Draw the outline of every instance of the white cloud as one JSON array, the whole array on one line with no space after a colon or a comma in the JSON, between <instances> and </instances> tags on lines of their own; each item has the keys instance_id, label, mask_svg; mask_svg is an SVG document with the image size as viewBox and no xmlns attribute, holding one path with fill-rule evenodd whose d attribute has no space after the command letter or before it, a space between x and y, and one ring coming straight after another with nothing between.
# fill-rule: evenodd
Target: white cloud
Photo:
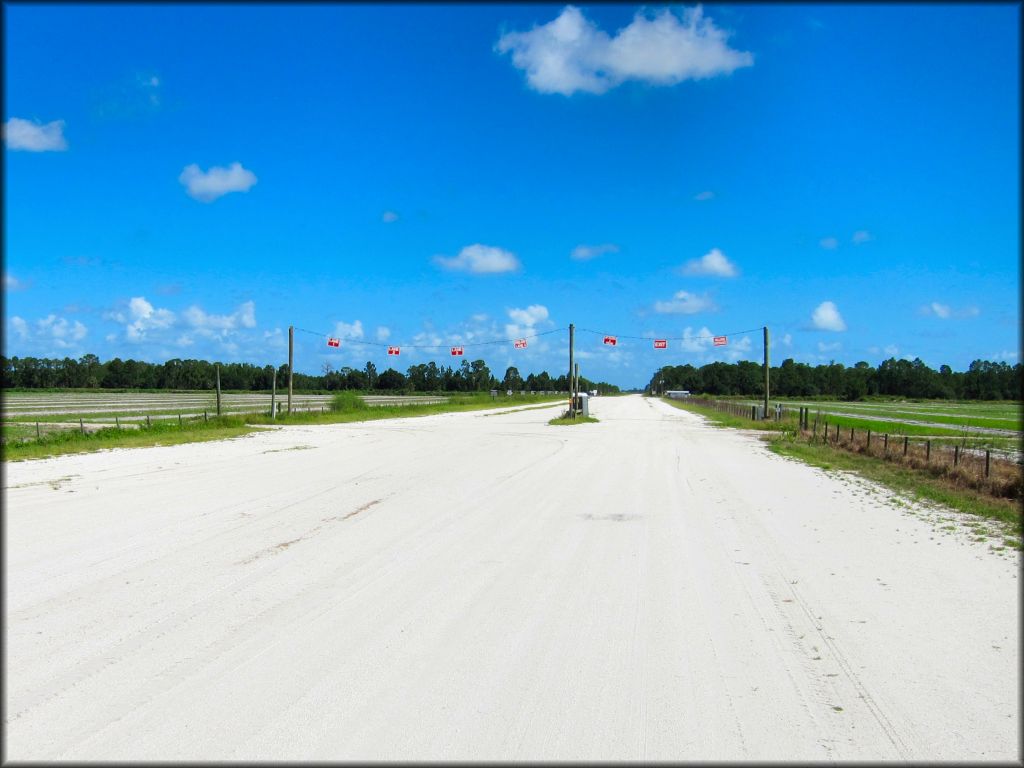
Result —
<instances>
[{"instance_id":1,"label":"white cloud","mask_svg":"<svg viewBox=\"0 0 1024 768\"><path fill-rule=\"evenodd\" d=\"M129 309L130 315L133 319L125 328L126 337L132 341L140 341L145 340L147 332L151 330L161 330L173 326L176 321L176 316L172 311L162 308L156 308L143 297L133 297L129 302ZM122 314L118 313L119 317L123 318Z\"/></svg>"},{"instance_id":2,"label":"white cloud","mask_svg":"<svg viewBox=\"0 0 1024 768\"><path fill-rule=\"evenodd\" d=\"M29 335L28 325L25 320L15 315L11 320L11 327L18 335L22 340L27 339Z\"/></svg>"},{"instance_id":3,"label":"white cloud","mask_svg":"<svg viewBox=\"0 0 1024 768\"><path fill-rule=\"evenodd\" d=\"M31 121L15 117L11 117L4 125L4 139L8 148L12 150L22 150L35 152L54 151L65 151L68 147L62 131L65 124L63 120L56 120L44 125L36 121Z\"/></svg>"},{"instance_id":4,"label":"white cloud","mask_svg":"<svg viewBox=\"0 0 1024 768\"><path fill-rule=\"evenodd\" d=\"M391 223L397 221L399 217L398 213L393 211L388 210L383 213L381 218L383 222L387 223Z\"/></svg>"},{"instance_id":5,"label":"white cloud","mask_svg":"<svg viewBox=\"0 0 1024 768\"><path fill-rule=\"evenodd\" d=\"M250 300L240 305L235 312L229 315L220 315L208 314L196 305L191 306L183 312L184 319L193 327L201 329L208 329L214 331L230 331L239 327L252 328L256 326L255 313L255 303Z\"/></svg>"},{"instance_id":6,"label":"white cloud","mask_svg":"<svg viewBox=\"0 0 1024 768\"><path fill-rule=\"evenodd\" d=\"M511 319L516 322L525 325L532 326L549 318L549 310L543 305L536 304L528 306L524 309L514 308L508 310L508 314Z\"/></svg>"},{"instance_id":7,"label":"white cloud","mask_svg":"<svg viewBox=\"0 0 1024 768\"><path fill-rule=\"evenodd\" d=\"M981 310L975 306L968 306L955 310L949 305L937 302L932 302L929 304L921 307L920 313L924 315L933 315L941 319L945 319L956 318L960 319L978 316Z\"/></svg>"},{"instance_id":8,"label":"white cloud","mask_svg":"<svg viewBox=\"0 0 1024 768\"><path fill-rule=\"evenodd\" d=\"M700 296L681 290L674 295L673 299L666 301L657 301L654 306L654 311L660 313L669 313L692 314L708 311L718 310L713 301L706 295Z\"/></svg>"},{"instance_id":9,"label":"white cloud","mask_svg":"<svg viewBox=\"0 0 1024 768\"><path fill-rule=\"evenodd\" d=\"M819 341L817 345L818 350L822 353L827 352L840 350L842 346L841 342L835 342L827 343Z\"/></svg>"},{"instance_id":10,"label":"white cloud","mask_svg":"<svg viewBox=\"0 0 1024 768\"><path fill-rule=\"evenodd\" d=\"M606 253L618 253L619 247L614 244L607 243L598 245L578 245L571 253L571 258L575 260L588 260Z\"/></svg>"},{"instance_id":11,"label":"white cloud","mask_svg":"<svg viewBox=\"0 0 1024 768\"><path fill-rule=\"evenodd\" d=\"M1003 351L990 355L988 359L995 361L1007 361L1016 360L1018 357L1018 353L1014 351L1003 350Z\"/></svg>"},{"instance_id":12,"label":"white cloud","mask_svg":"<svg viewBox=\"0 0 1024 768\"><path fill-rule=\"evenodd\" d=\"M854 244L861 244L872 240L873 238L869 232L865 230L858 230L853 233L851 240Z\"/></svg>"},{"instance_id":13,"label":"white cloud","mask_svg":"<svg viewBox=\"0 0 1024 768\"><path fill-rule=\"evenodd\" d=\"M833 237L827 237L820 240L821 247L830 250L835 250L838 246L838 242L837 238Z\"/></svg>"},{"instance_id":14,"label":"white cloud","mask_svg":"<svg viewBox=\"0 0 1024 768\"><path fill-rule=\"evenodd\" d=\"M691 260L684 265L683 273L689 275L708 275L724 277L733 277L738 274L738 270L718 248L714 248L701 258Z\"/></svg>"},{"instance_id":15,"label":"white cloud","mask_svg":"<svg viewBox=\"0 0 1024 768\"><path fill-rule=\"evenodd\" d=\"M703 191L694 196L694 200L701 201L706 201L714 198L715 194L711 191Z\"/></svg>"},{"instance_id":16,"label":"white cloud","mask_svg":"<svg viewBox=\"0 0 1024 768\"><path fill-rule=\"evenodd\" d=\"M838 331L845 331L847 326L842 318L836 305L830 301L824 301L812 312L812 319L813 327L821 330Z\"/></svg>"},{"instance_id":17,"label":"white cloud","mask_svg":"<svg viewBox=\"0 0 1024 768\"><path fill-rule=\"evenodd\" d=\"M24 289L26 285L11 274L4 274L4 290L15 291Z\"/></svg>"},{"instance_id":18,"label":"white cloud","mask_svg":"<svg viewBox=\"0 0 1024 768\"><path fill-rule=\"evenodd\" d=\"M340 338L355 339L362 339L364 335L364 331L361 321L357 319L351 324L340 321L336 324L333 336Z\"/></svg>"},{"instance_id":19,"label":"white cloud","mask_svg":"<svg viewBox=\"0 0 1024 768\"><path fill-rule=\"evenodd\" d=\"M780 342L781 346L792 347L792 335L788 333L781 337Z\"/></svg>"},{"instance_id":20,"label":"white cloud","mask_svg":"<svg viewBox=\"0 0 1024 768\"><path fill-rule=\"evenodd\" d=\"M21 341L39 344L48 344L55 348L65 350L73 347L87 336L88 330L86 326L78 320L72 321L51 313L44 318L37 320L32 325L19 316L11 317L10 326Z\"/></svg>"},{"instance_id":21,"label":"white cloud","mask_svg":"<svg viewBox=\"0 0 1024 768\"><path fill-rule=\"evenodd\" d=\"M474 274L491 274L517 271L521 265L515 254L501 248L477 244L473 244L463 248L457 256L449 258L438 256L434 258L435 263L445 269L455 271L467 271Z\"/></svg>"},{"instance_id":22,"label":"white cloud","mask_svg":"<svg viewBox=\"0 0 1024 768\"><path fill-rule=\"evenodd\" d=\"M884 347L884 353L890 356L894 356L899 354L899 349L897 345L893 344L889 344Z\"/></svg>"},{"instance_id":23,"label":"white cloud","mask_svg":"<svg viewBox=\"0 0 1024 768\"><path fill-rule=\"evenodd\" d=\"M377 341L382 342L387 341L390 337L391 331L388 327L384 326L378 326L375 331L376 339Z\"/></svg>"},{"instance_id":24,"label":"white cloud","mask_svg":"<svg viewBox=\"0 0 1024 768\"><path fill-rule=\"evenodd\" d=\"M186 186L187 192L191 197L202 202L210 202L230 192L246 192L257 182L257 178L251 171L244 169L240 163L234 162L227 168L214 166L207 172L202 172L197 164L187 165L179 176L179 182Z\"/></svg>"},{"instance_id":25,"label":"white cloud","mask_svg":"<svg viewBox=\"0 0 1024 768\"><path fill-rule=\"evenodd\" d=\"M728 73L753 63L752 54L731 49L726 42L728 35L704 17L700 6L685 10L681 19L667 8L648 16L645 10L638 11L629 25L610 36L584 17L579 8L569 5L553 21L524 32L509 32L500 38L495 47L502 54L511 52L513 66L525 71L529 85L539 92L569 95L577 91L600 94L628 80L633 80L655 85L672 85L688 79L699 79Z\"/></svg>"}]
</instances>

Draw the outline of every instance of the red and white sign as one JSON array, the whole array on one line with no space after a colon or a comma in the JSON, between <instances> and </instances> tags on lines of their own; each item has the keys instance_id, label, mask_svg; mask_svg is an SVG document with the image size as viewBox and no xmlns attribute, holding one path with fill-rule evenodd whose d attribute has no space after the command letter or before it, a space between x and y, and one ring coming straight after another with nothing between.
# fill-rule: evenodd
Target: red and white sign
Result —
<instances>
[{"instance_id":1,"label":"red and white sign","mask_svg":"<svg viewBox=\"0 0 1024 768\"><path fill-rule=\"evenodd\" d=\"M714 336L713 339L713 346L723 346L727 345L727 336Z\"/></svg>"},{"instance_id":2,"label":"red and white sign","mask_svg":"<svg viewBox=\"0 0 1024 768\"><path fill-rule=\"evenodd\" d=\"M336 338L329 337L327 341L327 346L332 347L340 347L340 339Z\"/></svg>"},{"instance_id":3,"label":"red and white sign","mask_svg":"<svg viewBox=\"0 0 1024 768\"><path fill-rule=\"evenodd\" d=\"M464 355L464 348L461 346L453 346L450 350L452 356L460 356Z\"/></svg>"},{"instance_id":4,"label":"red and white sign","mask_svg":"<svg viewBox=\"0 0 1024 768\"><path fill-rule=\"evenodd\" d=\"M605 336L603 342L605 345L616 346L617 344L617 338L614 336Z\"/></svg>"},{"instance_id":5,"label":"red and white sign","mask_svg":"<svg viewBox=\"0 0 1024 768\"><path fill-rule=\"evenodd\" d=\"M522 349L527 347L527 341L524 337L523 339L519 339L515 340L514 344L514 348L518 349Z\"/></svg>"},{"instance_id":6,"label":"red and white sign","mask_svg":"<svg viewBox=\"0 0 1024 768\"><path fill-rule=\"evenodd\" d=\"M655 349L667 349L667 340L661 339L655 339L653 345Z\"/></svg>"},{"instance_id":7,"label":"red and white sign","mask_svg":"<svg viewBox=\"0 0 1024 768\"><path fill-rule=\"evenodd\" d=\"M388 346L388 355L392 355L396 356L400 354L400 347L396 346Z\"/></svg>"}]
</instances>

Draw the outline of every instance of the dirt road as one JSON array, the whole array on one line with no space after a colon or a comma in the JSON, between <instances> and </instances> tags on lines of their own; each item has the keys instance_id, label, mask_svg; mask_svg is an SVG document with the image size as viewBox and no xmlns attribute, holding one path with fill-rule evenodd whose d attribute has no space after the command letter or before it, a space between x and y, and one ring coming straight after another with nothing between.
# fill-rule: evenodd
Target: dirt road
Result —
<instances>
[{"instance_id":1,"label":"dirt road","mask_svg":"<svg viewBox=\"0 0 1024 768\"><path fill-rule=\"evenodd\" d=\"M1019 727L1018 559L936 526L863 483L844 481L772 454L751 436L714 428L665 404L635 396L592 400L597 425L547 426L557 408L488 415L477 412L344 425L290 427L224 442L108 452L7 465L4 491L6 587L6 757L11 760L604 759L1017 760Z\"/></svg>"}]
</instances>

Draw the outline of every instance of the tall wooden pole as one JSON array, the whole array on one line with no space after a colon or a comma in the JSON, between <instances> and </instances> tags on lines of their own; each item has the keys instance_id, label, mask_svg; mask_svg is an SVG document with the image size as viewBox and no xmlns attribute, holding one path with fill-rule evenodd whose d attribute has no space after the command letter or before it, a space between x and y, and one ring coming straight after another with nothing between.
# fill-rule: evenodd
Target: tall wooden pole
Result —
<instances>
[{"instance_id":1,"label":"tall wooden pole","mask_svg":"<svg viewBox=\"0 0 1024 768\"><path fill-rule=\"evenodd\" d=\"M293 381L293 362L294 340L294 327L289 325L289 346L288 369L288 386L287 409L290 416L292 409Z\"/></svg>"},{"instance_id":2,"label":"tall wooden pole","mask_svg":"<svg viewBox=\"0 0 1024 768\"><path fill-rule=\"evenodd\" d=\"M276 368L273 372L272 387L271 414L271 419L276 419Z\"/></svg>"},{"instance_id":3,"label":"tall wooden pole","mask_svg":"<svg viewBox=\"0 0 1024 768\"><path fill-rule=\"evenodd\" d=\"M769 397L769 331L766 325L763 329L764 359L764 418L768 419Z\"/></svg>"},{"instance_id":4,"label":"tall wooden pole","mask_svg":"<svg viewBox=\"0 0 1024 768\"><path fill-rule=\"evenodd\" d=\"M570 397L570 405L569 410L571 416L574 412L574 404L572 388L572 381L574 366L574 324L570 324L569 329L569 358L568 385Z\"/></svg>"}]
</instances>

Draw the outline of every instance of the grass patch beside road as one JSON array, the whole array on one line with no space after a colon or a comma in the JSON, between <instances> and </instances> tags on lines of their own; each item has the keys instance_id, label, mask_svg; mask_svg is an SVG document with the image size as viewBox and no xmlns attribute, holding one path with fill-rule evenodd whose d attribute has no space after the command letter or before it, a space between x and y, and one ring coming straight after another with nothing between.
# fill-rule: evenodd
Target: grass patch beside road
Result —
<instances>
[{"instance_id":1,"label":"grass patch beside road","mask_svg":"<svg viewBox=\"0 0 1024 768\"><path fill-rule=\"evenodd\" d=\"M936 503L999 525L1005 546L1021 549L1022 519L1019 499L1004 498L958 483L955 476L936 474L875 456L846 450L831 443L813 442L798 434L796 418L785 418L779 422L771 420L757 421L720 411L693 401L662 399L672 406L705 416L714 426L767 431L762 437L774 452L826 469L852 472L913 498ZM833 427L837 423L831 415L828 420Z\"/></svg>"},{"instance_id":2,"label":"grass patch beside road","mask_svg":"<svg viewBox=\"0 0 1024 768\"><path fill-rule=\"evenodd\" d=\"M10 461L41 458L121 447L131 448L225 439L251 433L263 426L298 424L332 424L394 418L424 416L440 413L482 410L528 404L553 403L566 399L559 395L542 396L514 395L492 399L488 393L454 394L447 402L423 404L369 406L351 393L341 392L331 405L337 410L321 411L298 411L272 419L268 412L232 416L210 417L208 422L200 418L186 419L180 427L177 420L155 421L148 427L142 424L135 428L119 429L112 427L82 433L76 428L47 433L39 440L34 439L34 425L26 436L23 430L4 430L5 441L2 450L3 460Z\"/></svg>"},{"instance_id":3,"label":"grass patch beside road","mask_svg":"<svg viewBox=\"0 0 1024 768\"><path fill-rule=\"evenodd\" d=\"M941 504L960 512L997 521L1006 527L1006 545L1019 548L1022 535L1021 511L1018 501L996 498L969 488L955 487L942 479L870 456L835 449L830 445L800 441L793 434L768 437L769 448L777 454L795 458L826 470L850 471L914 498Z\"/></svg>"},{"instance_id":4,"label":"grass patch beside road","mask_svg":"<svg viewBox=\"0 0 1024 768\"><path fill-rule=\"evenodd\" d=\"M596 418L587 416L578 416L575 418L571 418L566 415L563 415L552 419L547 423L550 425L571 425L587 423L596 423L600 420Z\"/></svg>"},{"instance_id":5,"label":"grass patch beside road","mask_svg":"<svg viewBox=\"0 0 1024 768\"><path fill-rule=\"evenodd\" d=\"M152 426L119 430L113 427L82 433L76 429L59 431L44 434L41 439L22 442L7 441L2 448L3 460L10 461L44 458L61 455L90 452L121 447L127 448L148 447L224 439L241 436L254 432L257 428L247 425L241 417L215 417L206 422L199 420L186 421L181 427L175 422L156 422Z\"/></svg>"}]
</instances>

